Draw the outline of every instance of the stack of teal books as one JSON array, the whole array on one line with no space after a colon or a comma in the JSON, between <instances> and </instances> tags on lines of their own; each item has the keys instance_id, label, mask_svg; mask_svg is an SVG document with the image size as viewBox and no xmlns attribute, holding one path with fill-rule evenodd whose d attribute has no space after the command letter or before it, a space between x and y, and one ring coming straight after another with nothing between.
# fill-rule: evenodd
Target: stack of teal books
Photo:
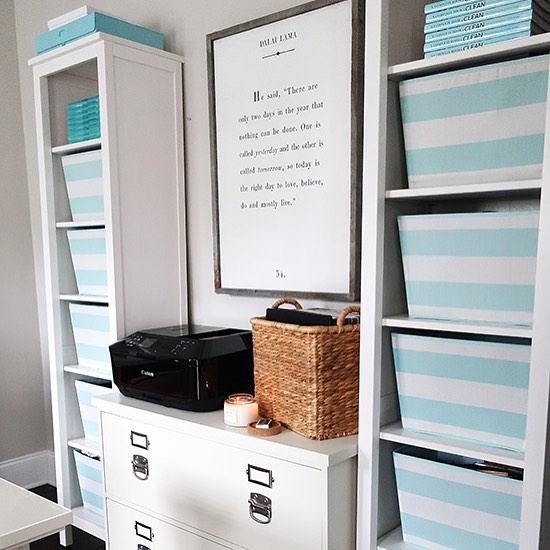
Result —
<instances>
[{"instance_id":1,"label":"stack of teal books","mask_svg":"<svg viewBox=\"0 0 550 550\"><path fill-rule=\"evenodd\" d=\"M99 96L94 96L67 104L67 125L68 143L74 143L99 138L100 132Z\"/></svg>"},{"instance_id":2,"label":"stack of teal books","mask_svg":"<svg viewBox=\"0 0 550 550\"><path fill-rule=\"evenodd\" d=\"M547 32L550 28L550 2L546 0L439 0L425 5L425 22L424 31L425 35L424 54L426 58L444 54L473 49L487 45Z\"/></svg>"}]
</instances>

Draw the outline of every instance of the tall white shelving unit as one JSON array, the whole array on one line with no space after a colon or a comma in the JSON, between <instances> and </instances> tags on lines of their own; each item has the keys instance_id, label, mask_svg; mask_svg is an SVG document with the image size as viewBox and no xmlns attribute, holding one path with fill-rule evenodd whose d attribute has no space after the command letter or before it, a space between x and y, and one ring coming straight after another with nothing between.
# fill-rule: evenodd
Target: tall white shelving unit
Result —
<instances>
[{"instance_id":1,"label":"tall white shelving unit","mask_svg":"<svg viewBox=\"0 0 550 550\"><path fill-rule=\"evenodd\" d=\"M105 540L104 518L89 513L82 505L72 447L101 455L101 445L84 439L74 381L88 375L110 379L109 369L102 374L78 364L69 313L69 303L89 303L109 306L109 340L114 342L135 330L187 322L182 74L183 60L174 54L101 33L96 33L31 59L34 81L47 309L47 321L54 433L56 479L59 502L73 511L74 525ZM63 155L101 149L105 218L81 223L72 221L61 162ZM67 229L98 227L106 229L107 295L102 298L78 295L67 239ZM67 144L66 103L99 94L101 137L90 141ZM70 545L72 534L69 528L61 536L62 545Z\"/></svg>"},{"instance_id":2,"label":"tall white shelving unit","mask_svg":"<svg viewBox=\"0 0 550 550\"><path fill-rule=\"evenodd\" d=\"M545 143L543 176L541 180L409 190L407 183L399 108L398 83L404 79L550 52L550 37L544 35L511 41L470 51L423 60L422 50L425 0L367 0L366 5L366 50L362 288L361 375L359 450L359 500L358 529L360 549L406 550L411 547L402 540L392 455L393 450L403 444L457 454L523 468L524 476L520 537L520 550L550 548L549 522L543 518L543 507L548 508L545 474L547 469L550 338L547 331L550 326L550 205L544 190L550 177L550 138ZM408 318L397 230L397 215L435 212L478 211L486 208L499 209L541 208L537 265L534 320L532 328L445 322ZM525 453L515 452L407 431L402 428L398 404L390 338L391 330L406 328L430 335L436 332L487 335L519 339L532 345L526 444Z\"/></svg>"}]
</instances>

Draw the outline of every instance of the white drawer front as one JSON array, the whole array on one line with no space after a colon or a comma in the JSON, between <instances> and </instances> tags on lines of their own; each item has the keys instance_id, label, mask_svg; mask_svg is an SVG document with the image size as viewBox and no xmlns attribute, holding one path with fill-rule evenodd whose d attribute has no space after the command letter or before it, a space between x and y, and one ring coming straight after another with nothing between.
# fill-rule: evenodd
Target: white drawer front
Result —
<instances>
[{"instance_id":1,"label":"white drawer front","mask_svg":"<svg viewBox=\"0 0 550 550\"><path fill-rule=\"evenodd\" d=\"M111 415L104 414L103 421L104 455L107 496L138 505L215 536L252 550L260 548L283 548L287 550L318 550L323 548L323 512L327 505L324 473L319 470L147 425Z\"/></svg>"},{"instance_id":2,"label":"white drawer front","mask_svg":"<svg viewBox=\"0 0 550 550\"><path fill-rule=\"evenodd\" d=\"M181 529L128 507L107 499L107 508L109 550L221 550L225 547Z\"/></svg>"}]
</instances>

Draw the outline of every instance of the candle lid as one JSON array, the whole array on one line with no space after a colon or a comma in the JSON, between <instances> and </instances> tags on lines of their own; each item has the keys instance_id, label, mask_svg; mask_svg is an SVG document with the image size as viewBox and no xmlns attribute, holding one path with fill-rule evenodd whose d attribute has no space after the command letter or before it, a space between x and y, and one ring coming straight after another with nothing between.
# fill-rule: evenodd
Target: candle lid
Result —
<instances>
[{"instance_id":1,"label":"candle lid","mask_svg":"<svg viewBox=\"0 0 550 550\"><path fill-rule=\"evenodd\" d=\"M240 404L242 405L251 403L255 403L256 401L253 395L245 393L237 393L229 396L225 401L226 404Z\"/></svg>"}]
</instances>

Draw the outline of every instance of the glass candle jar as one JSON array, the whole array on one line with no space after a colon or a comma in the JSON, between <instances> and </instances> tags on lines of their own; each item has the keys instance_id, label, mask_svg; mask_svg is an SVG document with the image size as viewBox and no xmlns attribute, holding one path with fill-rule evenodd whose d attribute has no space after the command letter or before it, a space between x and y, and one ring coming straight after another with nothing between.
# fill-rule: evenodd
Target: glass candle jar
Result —
<instances>
[{"instance_id":1,"label":"glass candle jar","mask_svg":"<svg viewBox=\"0 0 550 550\"><path fill-rule=\"evenodd\" d=\"M259 417L258 409L258 405L255 399L251 394L239 393L230 395L224 402L224 422L228 425L238 427L246 427L249 423L257 421Z\"/></svg>"}]
</instances>

